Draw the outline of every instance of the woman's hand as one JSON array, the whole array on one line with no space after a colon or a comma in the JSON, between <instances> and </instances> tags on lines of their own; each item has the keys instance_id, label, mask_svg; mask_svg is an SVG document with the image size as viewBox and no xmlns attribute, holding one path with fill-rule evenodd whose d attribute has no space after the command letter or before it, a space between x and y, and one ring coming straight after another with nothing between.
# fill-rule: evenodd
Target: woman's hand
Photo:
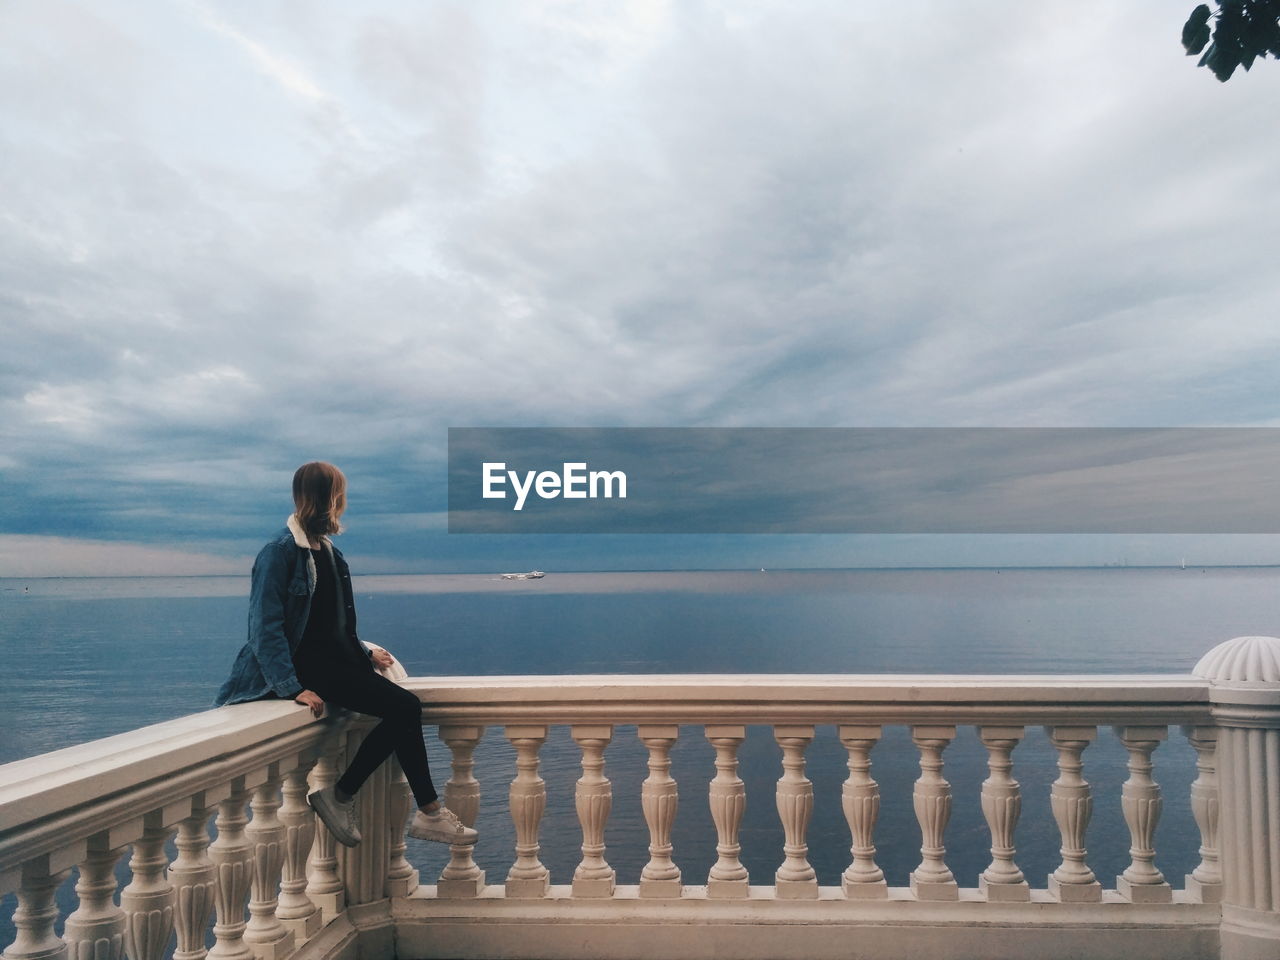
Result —
<instances>
[{"instance_id":1,"label":"woman's hand","mask_svg":"<svg viewBox=\"0 0 1280 960\"><path fill-rule=\"evenodd\" d=\"M392 666L394 662L394 658L389 652L382 648L378 647L371 647L370 653L373 663L380 668L388 668Z\"/></svg>"},{"instance_id":2,"label":"woman's hand","mask_svg":"<svg viewBox=\"0 0 1280 960\"><path fill-rule=\"evenodd\" d=\"M310 690L303 689L295 698L296 703L309 707L313 715L318 718L322 716L325 708L325 702L319 695Z\"/></svg>"}]
</instances>

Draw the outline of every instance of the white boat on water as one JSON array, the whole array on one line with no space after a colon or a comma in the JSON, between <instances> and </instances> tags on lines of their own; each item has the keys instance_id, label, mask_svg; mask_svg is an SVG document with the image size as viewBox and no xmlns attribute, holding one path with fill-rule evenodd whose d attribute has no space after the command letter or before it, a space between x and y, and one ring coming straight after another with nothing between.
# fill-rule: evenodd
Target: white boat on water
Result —
<instances>
[{"instance_id":1,"label":"white boat on water","mask_svg":"<svg viewBox=\"0 0 1280 960\"><path fill-rule=\"evenodd\" d=\"M526 573L507 573L501 574L501 579L506 580L522 580L539 579L545 577L544 571L534 570Z\"/></svg>"}]
</instances>

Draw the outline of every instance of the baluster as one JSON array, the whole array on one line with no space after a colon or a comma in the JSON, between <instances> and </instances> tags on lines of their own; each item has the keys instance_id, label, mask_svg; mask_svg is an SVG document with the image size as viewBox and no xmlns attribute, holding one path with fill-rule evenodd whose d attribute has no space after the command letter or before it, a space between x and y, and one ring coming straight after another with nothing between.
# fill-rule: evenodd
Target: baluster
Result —
<instances>
[{"instance_id":1,"label":"baluster","mask_svg":"<svg viewBox=\"0 0 1280 960\"><path fill-rule=\"evenodd\" d=\"M748 872L739 859L740 854L739 831L746 803L744 782L738 777L738 750L745 738L745 727L740 725L707 725L704 729L705 736L716 749L716 774L709 787L709 801L712 815L717 831L717 861L710 870L707 887L708 898L744 898L748 896Z\"/></svg>"},{"instance_id":2,"label":"baluster","mask_svg":"<svg viewBox=\"0 0 1280 960\"><path fill-rule=\"evenodd\" d=\"M611 741L613 729L611 725L573 725L571 734L582 750L582 776L577 782L575 790L575 805L583 833L582 859L574 871L572 891L574 897L611 897L615 888L615 872L605 859L604 829L611 809L612 798L611 783L603 773L605 748Z\"/></svg>"},{"instance_id":3,"label":"baluster","mask_svg":"<svg viewBox=\"0 0 1280 960\"><path fill-rule=\"evenodd\" d=\"M1060 726L1048 728L1051 741L1058 753L1059 776L1051 786L1051 808L1061 836L1062 862L1048 878L1048 891L1061 902L1099 902L1102 898L1100 885L1085 861L1086 853L1084 839L1092 811L1092 798L1089 784L1082 776L1082 753L1096 737L1096 728L1092 726Z\"/></svg>"},{"instance_id":4,"label":"baluster","mask_svg":"<svg viewBox=\"0 0 1280 960\"><path fill-rule=\"evenodd\" d=\"M869 755L881 736L881 727L877 725L843 725L839 727L839 737L847 750L849 775L842 788L842 806L852 837L852 862L842 875L842 890L849 899L887 899L887 884L882 870L875 862L874 830L880 807L879 785L870 775L871 762Z\"/></svg>"},{"instance_id":5,"label":"baluster","mask_svg":"<svg viewBox=\"0 0 1280 960\"><path fill-rule=\"evenodd\" d=\"M215 823L217 837L208 849L209 858L215 864L215 923L213 929L216 942L207 955L211 960L252 960L254 954L243 938L246 926L245 911L250 889L252 847L245 835L245 810L250 794L245 778L240 778L232 786L232 794L218 803L219 810Z\"/></svg>"},{"instance_id":6,"label":"baluster","mask_svg":"<svg viewBox=\"0 0 1280 960\"><path fill-rule=\"evenodd\" d=\"M805 775L804 751L814 737L814 727L806 725L781 725L774 728L775 739L783 751L783 774L776 786L776 805L784 830L784 860L775 874L776 896L781 899L816 899L818 895L816 873L807 858L808 849L806 835L813 808L813 784Z\"/></svg>"},{"instance_id":7,"label":"baluster","mask_svg":"<svg viewBox=\"0 0 1280 960\"><path fill-rule=\"evenodd\" d=\"M68 947L68 960L120 960L123 949L125 914L114 900L117 884L114 873L116 865L124 851L122 846L113 846L109 834L104 832L89 839L85 858L79 863L79 877L75 889L79 902L77 909L66 918L63 938Z\"/></svg>"},{"instance_id":8,"label":"baluster","mask_svg":"<svg viewBox=\"0 0 1280 960\"><path fill-rule=\"evenodd\" d=\"M951 814L952 798L950 784L942 775L942 752L955 737L955 726L932 726L916 726L912 728L912 740L920 752L921 774L913 788L913 805L922 834L921 863L910 875L910 885L915 898L922 900L958 900L958 887L951 871L945 864L944 834Z\"/></svg>"},{"instance_id":9,"label":"baluster","mask_svg":"<svg viewBox=\"0 0 1280 960\"><path fill-rule=\"evenodd\" d=\"M120 896L121 907L126 917L124 951L129 960L161 960L173 931L174 922L175 890L165 874L168 861L164 846L174 830L162 824L163 815L160 810L147 815L142 836L133 844L133 854L129 863L133 875L131 883L123 889Z\"/></svg>"},{"instance_id":10,"label":"baluster","mask_svg":"<svg viewBox=\"0 0 1280 960\"><path fill-rule=\"evenodd\" d=\"M516 835L516 859L508 874L505 887L507 898L538 898L546 895L549 887L549 871L538 858L540 847L538 840L539 828L546 804L545 783L538 773L538 752L546 737L546 726L522 725L508 725L504 734L515 748L517 773L509 790L509 804Z\"/></svg>"},{"instance_id":11,"label":"baluster","mask_svg":"<svg viewBox=\"0 0 1280 960\"><path fill-rule=\"evenodd\" d=\"M419 882L419 872L406 860L406 830L410 814L417 810L410 786L397 758L393 755L387 762L390 768L388 791L388 820L389 840L386 891L388 897L405 897L417 889Z\"/></svg>"},{"instance_id":12,"label":"baluster","mask_svg":"<svg viewBox=\"0 0 1280 960\"><path fill-rule=\"evenodd\" d=\"M16 894L17 905L11 919L16 930L16 938L3 953L4 960L66 960L68 949L67 942L55 935L54 928L59 911L55 899L56 891L70 875L70 869L50 870L49 858L42 857L23 865L21 882ZM78 854L71 860L83 859L85 855Z\"/></svg>"},{"instance_id":13,"label":"baluster","mask_svg":"<svg viewBox=\"0 0 1280 960\"><path fill-rule=\"evenodd\" d=\"M390 828L387 821L389 777L389 765L385 762L377 767L364 782L355 801L358 824L363 840L353 847L342 847L338 852L338 872L344 887L348 910L353 906L381 901L385 898L389 861L389 840ZM375 725L373 717L359 717L346 731L347 757L354 757Z\"/></svg>"},{"instance_id":14,"label":"baluster","mask_svg":"<svg viewBox=\"0 0 1280 960\"><path fill-rule=\"evenodd\" d=\"M1122 788L1122 809L1131 835L1130 864L1116 880L1116 892L1132 902L1172 902L1171 888L1154 864L1154 834L1162 809L1161 789L1151 776L1152 766L1151 757L1158 744L1167 737L1167 728L1162 726L1128 726L1115 728L1129 755L1128 766L1129 776Z\"/></svg>"},{"instance_id":15,"label":"baluster","mask_svg":"<svg viewBox=\"0 0 1280 960\"><path fill-rule=\"evenodd\" d=\"M642 808L649 831L649 860L643 868L639 884L639 893L642 898L679 898L682 894L681 872L672 859L673 848L671 834L678 804L677 782L670 775L670 751L678 737L678 726L673 725L640 725L637 730L638 736L648 749L648 775L642 785Z\"/></svg>"},{"instance_id":16,"label":"baluster","mask_svg":"<svg viewBox=\"0 0 1280 960\"><path fill-rule=\"evenodd\" d=\"M275 917L284 858L287 829L276 814L282 804L279 764L271 764L266 780L254 789L251 806L252 819L245 830L252 852L251 897L249 904L250 918L244 932L244 939L258 960L278 960L294 949L293 933Z\"/></svg>"},{"instance_id":17,"label":"baluster","mask_svg":"<svg viewBox=\"0 0 1280 960\"><path fill-rule=\"evenodd\" d=\"M308 790L307 775L315 760L309 755L299 756L299 764L286 773L282 790L282 802L278 815L284 830L284 850L279 898L275 914L282 925L293 934L295 943L301 944L319 932L322 921L321 911L307 894L307 861L314 842L316 818L306 799Z\"/></svg>"},{"instance_id":18,"label":"baluster","mask_svg":"<svg viewBox=\"0 0 1280 960\"><path fill-rule=\"evenodd\" d=\"M1021 810L1020 783L1011 776L1012 763L1011 754L1024 736L1023 726L984 726L979 728L979 736L988 752L989 775L982 785L981 805L992 839L991 852L993 860L979 878L979 888L989 901L1026 901L1030 899L1030 890L1023 873L1014 860L1015 848L1014 837Z\"/></svg>"},{"instance_id":19,"label":"baluster","mask_svg":"<svg viewBox=\"0 0 1280 960\"><path fill-rule=\"evenodd\" d=\"M321 910L322 924L326 924L344 912L346 904L344 886L338 873L337 842L322 821L312 813L313 843L307 865L306 896ZM316 791L333 785L338 778L337 766L338 738L334 737L326 743L309 777L311 789Z\"/></svg>"},{"instance_id":20,"label":"baluster","mask_svg":"<svg viewBox=\"0 0 1280 960\"><path fill-rule=\"evenodd\" d=\"M450 748L452 761L452 774L445 788L445 803L466 826L474 827L480 804L480 784L474 776L474 751L484 733L484 726L447 725L439 727L438 736ZM443 898L475 898L485 889L485 875L473 859L475 844L450 845L450 859L437 883L437 896Z\"/></svg>"},{"instance_id":21,"label":"baluster","mask_svg":"<svg viewBox=\"0 0 1280 960\"><path fill-rule=\"evenodd\" d=\"M222 798L209 790L192 799L191 815L178 823L176 842L177 856L169 868L169 878L176 891L174 919L177 944L172 960L204 960L208 952L205 943L205 935L215 898L217 868L208 855L209 842L208 821L216 810L210 806Z\"/></svg>"},{"instance_id":22,"label":"baluster","mask_svg":"<svg viewBox=\"0 0 1280 960\"><path fill-rule=\"evenodd\" d=\"M1222 874L1219 856L1219 790L1216 753L1218 732L1215 726L1187 726L1182 728L1196 752L1197 778L1191 788L1191 806L1201 839L1199 851L1200 862L1185 879L1185 889L1191 897L1203 903L1220 903L1222 899Z\"/></svg>"}]
</instances>

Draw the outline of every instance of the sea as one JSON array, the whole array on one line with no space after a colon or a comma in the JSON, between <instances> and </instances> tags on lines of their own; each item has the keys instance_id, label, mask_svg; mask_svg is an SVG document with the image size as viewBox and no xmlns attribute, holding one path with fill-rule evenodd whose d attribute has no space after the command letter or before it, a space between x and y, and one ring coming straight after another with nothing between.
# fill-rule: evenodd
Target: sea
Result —
<instances>
[{"instance_id":1,"label":"sea","mask_svg":"<svg viewBox=\"0 0 1280 960\"><path fill-rule=\"evenodd\" d=\"M541 579L512 581L485 573L355 577L359 635L391 650L414 676L708 673L779 674L1186 673L1213 645L1235 636L1280 633L1280 567L899 569L549 573ZM246 634L248 577L0 579L0 730L0 764L208 709ZM905 728L889 727L871 757L882 795L877 857L891 885L905 885L919 858L920 836L910 801L918 757ZM752 884L769 884L782 860L783 834L773 797L782 755L768 727L750 727L739 757L748 800L740 837ZM649 853L640 797L648 756L633 727L619 724L604 758L614 794L605 854L623 884L635 884ZM955 800L946 838L947 861L962 886L973 886L990 859L990 841L978 802L987 757L972 728L962 727L944 757ZM672 841L686 883L702 883L715 859L715 835L706 798L714 752L696 726L683 728L671 756L681 798ZM816 795L808 851L821 885L836 885L850 858L850 836L839 804L847 757L833 727L819 727L805 758ZM1031 728L1012 756L1024 796L1016 858L1035 888L1058 863L1058 838L1047 801L1056 758L1042 728ZM1156 837L1157 865L1177 887L1196 864L1199 839L1188 805L1195 753L1176 729L1153 757L1165 804ZM541 755L548 796L540 853L556 884L570 883L582 841L572 799L581 757L566 728L555 727ZM1095 811L1087 838L1090 865L1108 888L1127 863L1128 836L1118 801L1127 757L1111 730L1085 752L1085 775L1095 786ZM514 773L514 752L497 728L489 730L475 753L482 794L476 859L492 883L501 883L515 856L506 792ZM429 884L448 860L444 847L410 840L408 856ZM448 751L428 728L429 757L438 787L448 778ZM0 946L13 941L13 894L0 899ZM74 908L74 874L58 894L64 912Z\"/></svg>"}]
</instances>

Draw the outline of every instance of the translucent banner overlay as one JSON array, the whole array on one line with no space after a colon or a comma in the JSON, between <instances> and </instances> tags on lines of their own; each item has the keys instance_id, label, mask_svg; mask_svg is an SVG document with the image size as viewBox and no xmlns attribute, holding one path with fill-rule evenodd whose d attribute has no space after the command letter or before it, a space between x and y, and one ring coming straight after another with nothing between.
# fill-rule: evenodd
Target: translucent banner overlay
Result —
<instances>
[{"instance_id":1,"label":"translucent banner overlay","mask_svg":"<svg viewBox=\"0 0 1280 960\"><path fill-rule=\"evenodd\" d=\"M1280 428L449 428L449 533L1280 533Z\"/></svg>"}]
</instances>

